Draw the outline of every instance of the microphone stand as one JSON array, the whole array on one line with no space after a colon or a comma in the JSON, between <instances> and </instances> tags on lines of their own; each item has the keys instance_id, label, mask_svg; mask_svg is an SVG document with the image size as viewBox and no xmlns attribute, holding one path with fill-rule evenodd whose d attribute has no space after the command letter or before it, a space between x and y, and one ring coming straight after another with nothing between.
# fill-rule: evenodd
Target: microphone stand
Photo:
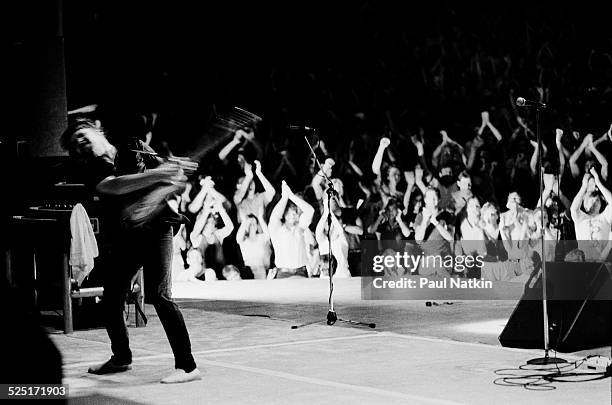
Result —
<instances>
[{"instance_id":1,"label":"microphone stand","mask_svg":"<svg viewBox=\"0 0 612 405\"><path fill-rule=\"evenodd\" d=\"M329 306L326 321L313 321L298 325L292 325L290 329L297 329L306 326L322 322L326 322L330 326L339 321L353 325L366 326L371 328L375 328L375 323L368 323L339 318L334 310L333 289L332 248L331 238L332 220L331 201L334 196L338 197L338 193L334 188L332 182L323 170L314 150L308 140L307 136L303 136L320 171L327 183L327 209L328 213L327 218L327 232L328 252L329 296L328 302Z\"/></svg>"},{"instance_id":2,"label":"microphone stand","mask_svg":"<svg viewBox=\"0 0 612 405\"><path fill-rule=\"evenodd\" d=\"M549 357L550 346L549 339L549 323L547 307L547 288L546 269L545 246L545 226L544 215L545 203L543 200L543 180L542 161L543 149L541 132L540 115L541 110L547 107L544 105L535 105L536 121L536 132L538 147L538 162L539 184L540 199L541 221L541 259L542 281L543 327L544 327L544 357L529 359L526 364L535 365L542 365L568 363L564 359L556 357Z\"/></svg>"}]
</instances>

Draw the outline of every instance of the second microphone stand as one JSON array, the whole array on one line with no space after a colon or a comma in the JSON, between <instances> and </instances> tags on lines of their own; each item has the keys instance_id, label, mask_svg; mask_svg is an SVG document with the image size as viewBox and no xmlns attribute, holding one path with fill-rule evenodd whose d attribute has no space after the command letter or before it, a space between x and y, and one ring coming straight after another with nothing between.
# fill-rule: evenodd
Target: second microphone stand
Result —
<instances>
[{"instance_id":1,"label":"second microphone stand","mask_svg":"<svg viewBox=\"0 0 612 405\"><path fill-rule=\"evenodd\" d=\"M540 202L541 216L540 214L541 224L541 258L543 309L543 325L544 353L544 357L536 358L528 360L526 364L537 365L542 365L567 363L567 361L561 358L549 356L550 347L549 336L549 324L548 311L546 262L545 251L545 223L544 219L545 201L543 201L543 180L544 174L542 168L542 161L543 149L541 132L540 113L542 109L546 108L546 105L536 106L536 132L538 147L538 162L539 182Z\"/></svg>"},{"instance_id":2,"label":"second microphone stand","mask_svg":"<svg viewBox=\"0 0 612 405\"><path fill-rule=\"evenodd\" d=\"M334 309L333 288L334 290L333 281L332 254L331 232L332 228L332 218L331 201L333 197L338 196L337 192L334 188L332 182L325 173L319 161L313 148L308 140L307 136L304 136L305 140L313 156L321 174L325 179L327 183L327 227L328 256L329 292L329 297L328 301L329 307L326 320L317 321L313 321L298 325L292 325L291 330L318 323L325 322L329 325L333 325L338 321L354 325L363 326L367 326L371 328L375 328L375 323L368 323L339 318Z\"/></svg>"}]
</instances>

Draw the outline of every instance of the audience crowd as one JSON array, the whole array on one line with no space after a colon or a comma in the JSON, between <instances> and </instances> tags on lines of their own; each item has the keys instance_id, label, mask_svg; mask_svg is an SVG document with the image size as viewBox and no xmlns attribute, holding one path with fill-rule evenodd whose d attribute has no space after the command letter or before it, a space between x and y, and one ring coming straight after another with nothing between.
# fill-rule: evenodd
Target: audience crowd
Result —
<instances>
[{"instance_id":1,"label":"audience crowd","mask_svg":"<svg viewBox=\"0 0 612 405\"><path fill-rule=\"evenodd\" d=\"M379 252L408 251L416 255L482 255L485 263L480 273L460 272L459 276L507 279L524 273L541 259L541 234L547 242L545 260L608 260L611 247L612 200L607 157L612 147L609 110L612 99L612 45L607 37L590 37L589 27L576 24L568 8L546 11L535 17L509 7L504 18L492 12L472 13L459 9L429 14L421 20L406 15L406 26L367 24L354 41L355 53L340 49L331 59L345 59L324 69L306 64L302 70L287 71L280 68L272 70L265 99L249 101L264 117L263 122L237 129L231 139L203 159L199 178L179 197L178 206L189 220L176 237L176 266L185 278L218 279L304 277L327 277L330 261L338 278L361 274L364 241L371 241ZM148 115L146 140L165 154L174 130L160 111L159 126ZM534 109L515 106L518 95L549 105L538 123ZM458 272L442 268L417 269L417 273L450 275ZM376 13L363 12L360 18L377 19ZM305 125L318 127L318 131L300 130ZM543 179L543 196L540 200L540 172ZM304 137L314 146L315 160ZM538 131L543 139L541 152L537 140Z\"/></svg>"}]
</instances>

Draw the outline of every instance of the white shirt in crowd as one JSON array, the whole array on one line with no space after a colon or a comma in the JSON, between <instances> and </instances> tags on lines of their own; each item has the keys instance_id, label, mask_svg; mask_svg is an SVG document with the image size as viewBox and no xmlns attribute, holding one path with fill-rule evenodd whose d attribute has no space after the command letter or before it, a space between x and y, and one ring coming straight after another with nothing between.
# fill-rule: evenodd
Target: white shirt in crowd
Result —
<instances>
[{"instance_id":1,"label":"white shirt in crowd","mask_svg":"<svg viewBox=\"0 0 612 405\"><path fill-rule=\"evenodd\" d=\"M584 252L586 261L598 261L602 259L601 254L609 242L612 225L612 205L608 205L603 212L596 215L590 215L583 213L575 222L576 239L578 242L578 248Z\"/></svg>"},{"instance_id":2,"label":"white shirt in crowd","mask_svg":"<svg viewBox=\"0 0 612 405\"><path fill-rule=\"evenodd\" d=\"M306 245L304 237L304 229L298 225L291 230L284 225L275 227L271 226L269 230L270 235L275 254L275 266L279 268L296 269L307 265Z\"/></svg>"}]
</instances>

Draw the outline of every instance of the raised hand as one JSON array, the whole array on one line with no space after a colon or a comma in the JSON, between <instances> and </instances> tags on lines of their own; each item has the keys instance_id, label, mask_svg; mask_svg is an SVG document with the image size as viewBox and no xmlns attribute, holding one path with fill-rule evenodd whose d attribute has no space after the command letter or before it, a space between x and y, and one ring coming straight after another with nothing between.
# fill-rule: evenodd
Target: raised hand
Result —
<instances>
[{"instance_id":1,"label":"raised hand","mask_svg":"<svg viewBox=\"0 0 612 405\"><path fill-rule=\"evenodd\" d=\"M212 176L206 176L205 178L201 179L199 183L202 188L214 188L215 184L211 177Z\"/></svg>"},{"instance_id":2,"label":"raised hand","mask_svg":"<svg viewBox=\"0 0 612 405\"><path fill-rule=\"evenodd\" d=\"M450 139L446 131L444 130L442 130L439 132L442 136L442 143L444 144L450 142Z\"/></svg>"},{"instance_id":3,"label":"raised hand","mask_svg":"<svg viewBox=\"0 0 612 405\"><path fill-rule=\"evenodd\" d=\"M247 138L247 134L244 130L240 129L236 131L234 137L234 141L239 142L241 142L243 138Z\"/></svg>"},{"instance_id":4,"label":"raised hand","mask_svg":"<svg viewBox=\"0 0 612 405\"><path fill-rule=\"evenodd\" d=\"M482 123L485 124L489 123L489 115L488 111L484 111L482 112L481 113Z\"/></svg>"},{"instance_id":5,"label":"raised hand","mask_svg":"<svg viewBox=\"0 0 612 405\"><path fill-rule=\"evenodd\" d=\"M243 131L243 135L242 136L246 139L250 141L254 139L254 132L251 130L247 132L245 131Z\"/></svg>"},{"instance_id":6,"label":"raised hand","mask_svg":"<svg viewBox=\"0 0 612 405\"><path fill-rule=\"evenodd\" d=\"M380 147L387 148L390 144L391 142L389 138L385 137L382 137L380 141Z\"/></svg>"},{"instance_id":7,"label":"raised hand","mask_svg":"<svg viewBox=\"0 0 612 405\"><path fill-rule=\"evenodd\" d=\"M596 184L599 185L600 183L600 179L598 174L595 168L593 167L592 166L589 172L594 179Z\"/></svg>"},{"instance_id":8,"label":"raised hand","mask_svg":"<svg viewBox=\"0 0 612 405\"><path fill-rule=\"evenodd\" d=\"M405 171L404 173L405 179L407 183L409 186L414 185L416 181L415 172L413 171Z\"/></svg>"},{"instance_id":9,"label":"raised hand","mask_svg":"<svg viewBox=\"0 0 612 405\"><path fill-rule=\"evenodd\" d=\"M255 174L260 175L262 174L262 170L260 161L259 160L255 160L254 162L255 168Z\"/></svg>"},{"instance_id":10,"label":"raised hand","mask_svg":"<svg viewBox=\"0 0 612 405\"><path fill-rule=\"evenodd\" d=\"M563 135L563 130L559 129L561 128L556 128L555 132L556 138L556 143L560 143Z\"/></svg>"},{"instance_id":11,"label":"raised hand","mask_svg":"<svg viewBox=\"0 0 612 405\"><path fill-rule=\"evenodd\" d=\"M292 192L290 188L284 180L281 183L281 197L284 198L289 198L292 194Z\"/></svg>"},{"instance_id":12,"label":"raised hand","mask_svg":"<svg viewBox=\"0 0 612 405\"><path fill-rule=\"evenodd\" d=\"M253 175L253 170L252 165L246 162L245 161L244 168L244 172L247 177L252 177Z\"/></svg>"}]
</instances>

